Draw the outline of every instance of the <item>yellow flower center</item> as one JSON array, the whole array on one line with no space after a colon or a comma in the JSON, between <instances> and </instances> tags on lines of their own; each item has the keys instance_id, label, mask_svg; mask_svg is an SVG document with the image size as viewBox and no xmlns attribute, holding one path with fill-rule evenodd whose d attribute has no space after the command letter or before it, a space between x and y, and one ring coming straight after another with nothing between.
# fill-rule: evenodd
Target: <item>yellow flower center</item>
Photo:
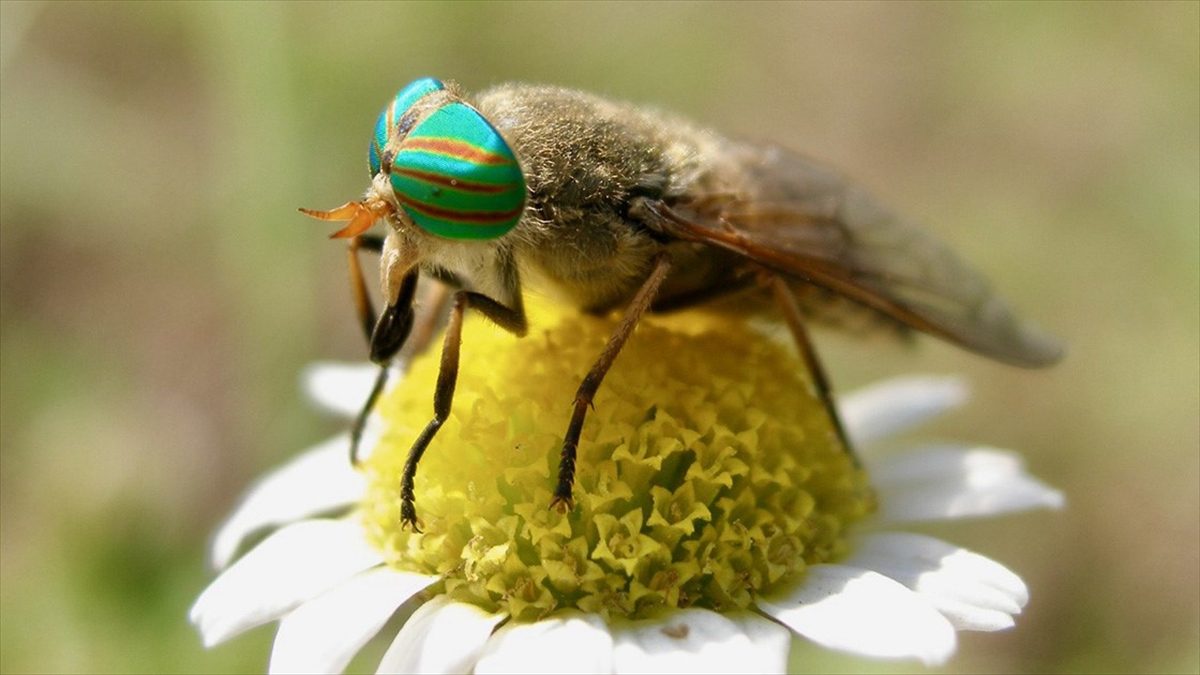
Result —
<instances>
[{"instance_id":1,"label":"yellow flower center","mask_svg":"<svg viewBox=\"0 0 1200 675\"><path fill-rule=\"evenodd\" d=\"M550 508L562 440L578 384L600 353L616 321L533 308L530 335L519 340L477 317L468 316L464 330L460 375L452 413L423 458L415 482L416 508L425 532L417 534L400 528L400 479L408 449L431 416L439 349L414 361L403 382L382 398L378 409L387 429L368 461L369 487L362 510L369 535L396 568L442 575L445 592L455 599L531 621L568 606L612 616L638 617L660 607L700 606L718 610L747 607L757 594L843 551L846 527L872 510L874 502L864 474L844 451L793 350L738 322L710 320L694 315L643 319L604 381L586 421L578 451L574 510L564 515Z\"/></svg>"}]
</instances>

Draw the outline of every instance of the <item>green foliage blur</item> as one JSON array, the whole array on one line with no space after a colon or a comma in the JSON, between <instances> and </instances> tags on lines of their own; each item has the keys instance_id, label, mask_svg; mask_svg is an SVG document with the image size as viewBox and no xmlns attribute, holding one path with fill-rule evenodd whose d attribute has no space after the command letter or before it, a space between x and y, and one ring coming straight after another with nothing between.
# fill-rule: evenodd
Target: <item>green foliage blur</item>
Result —
<instances>
[{"instance_id":1,"label":"green foliage blur","mask_svg":"<svg viewBox=\"0 0 1200 675\"><path fill-rule=\"evenodd\" d=\"M471 91L506 79L556 83L676 110L728 133L776 140L841 168L963 251L1029 317L1069 342L1069 358L1048 372L1010 370L925 338L913 349L819 333L820 348L840 389L908 372L962 373L976 392L967 410L930 429L930 434L1022 450L1035 473L1066 491L1066 511L925 529L1006 562L1030 583L1032 601L1012 632L962 635L960 653L945 669L958 672L1197 672L1200 663L1200 4L1144 4L137 4L0 2L0 416L0 672L251 672L265 669L272 630L266 627L207 652L185 617L191 601L213 576L204 563L208 535L256 475L341 428L309 409L298 394L297 373L308 361L364 357L345 282L343 247L326 241L329 226L301 217L296 207L330 208L366 188L366 147L374 117L395 90L422 74L458 80ZM913 670L914 664L870 664L798 644L792 664L801 671Z\"/></svg>"}]
</instances>

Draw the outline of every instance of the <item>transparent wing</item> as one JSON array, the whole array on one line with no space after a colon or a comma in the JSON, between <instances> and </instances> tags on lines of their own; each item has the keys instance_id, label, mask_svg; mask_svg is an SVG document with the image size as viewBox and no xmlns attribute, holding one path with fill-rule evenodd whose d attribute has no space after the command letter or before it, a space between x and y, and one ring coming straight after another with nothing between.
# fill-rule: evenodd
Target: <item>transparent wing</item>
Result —
<instances>
[{"instance_id":1,"label":"transparent wing","mask_svg":"<svg viewBox=\"0 0 1200 675\"><path fill-rule=\"evenodd\" d=\"M882 207L872 196L833 172L800 156L775 148L757 149L748 165L754 181L746 196L717 196L669 206L657 201L646 205L656 223L671 236L729 249L785 276L821 286L919 330L930 333L997 360L1027 367L1047 366L1062 357L1061 343L1020 321L982 277L942 243Z\"/></svg>"}]
</instances>

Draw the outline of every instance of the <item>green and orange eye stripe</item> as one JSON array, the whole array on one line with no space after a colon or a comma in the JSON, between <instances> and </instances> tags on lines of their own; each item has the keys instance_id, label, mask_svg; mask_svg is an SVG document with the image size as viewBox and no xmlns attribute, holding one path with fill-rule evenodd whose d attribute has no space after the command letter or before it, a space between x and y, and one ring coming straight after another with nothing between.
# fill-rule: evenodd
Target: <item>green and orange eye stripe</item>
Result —
<instances>
[{"instance_id":1,"label":"green and orange eye stripe","mask_svg":"<svg viewBox=\"0 0 1200 675\"><path fill-rule=\"evenodd\" d=\"M387 170L395 197L412 221L431 234L452 239L487 239L504 235L519 222L525 203L525 180L515 155L496 129L473 108L460 102L448 102L424 117L402 139ZM413 83L401 91L380 118L371 149L372 176L379 172L389 135L404 132L395 126L406 110L426 94L444 88L440 82L427 78Z\"/></svg>"},{"instance_id":2,"label":"green and orange eye stripe","mask_svg":"<svg viewBox=\"0 0 1200 675\"><path fill-rule=\"evenodd\" d=\"M428 94L445 88L442 82L434 78L426 77L412 82L397 93L392 102L382 111L377 120L369 152L369 164L372 177L379 173L382 163L381 158L400 119L416 102Z\"/></svg>"}]
</instances>

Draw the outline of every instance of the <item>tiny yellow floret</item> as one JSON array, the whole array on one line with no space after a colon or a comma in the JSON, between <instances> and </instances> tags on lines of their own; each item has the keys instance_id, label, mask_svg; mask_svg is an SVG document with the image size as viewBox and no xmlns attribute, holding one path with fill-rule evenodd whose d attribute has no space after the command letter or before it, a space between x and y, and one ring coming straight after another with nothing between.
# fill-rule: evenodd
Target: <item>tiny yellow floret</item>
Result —
<instances>
[{"instance_id":1,"label":"tiny yellow floret","mask_svg":"<svg viewBox=\"0 0 1200 675\"><path fill-rule=\"evenodd\" d=\"M578 384L601 351L616 321L533 307L530 335L518 340L477 316L468 316L464 329L461 366L452 414L426 452L414 483L422 534L400 528L400 479L407 451L431 416L439 349L414 360L402 382L383 397L377 409L386 429L366 464L370 484L363 508L369 534L396 568L438 574L451 598L531 621L568 607L615 617L641 617L660 608L698 606L719 610L748 607L759 593L843 552L845 529L874 508L866 477L842 446L793 349L740 322L687 316L643 319L605 379L585 423L578 453L574 510L564 515L550 508L562 440Z\"/></svg>"}]
</instances>

